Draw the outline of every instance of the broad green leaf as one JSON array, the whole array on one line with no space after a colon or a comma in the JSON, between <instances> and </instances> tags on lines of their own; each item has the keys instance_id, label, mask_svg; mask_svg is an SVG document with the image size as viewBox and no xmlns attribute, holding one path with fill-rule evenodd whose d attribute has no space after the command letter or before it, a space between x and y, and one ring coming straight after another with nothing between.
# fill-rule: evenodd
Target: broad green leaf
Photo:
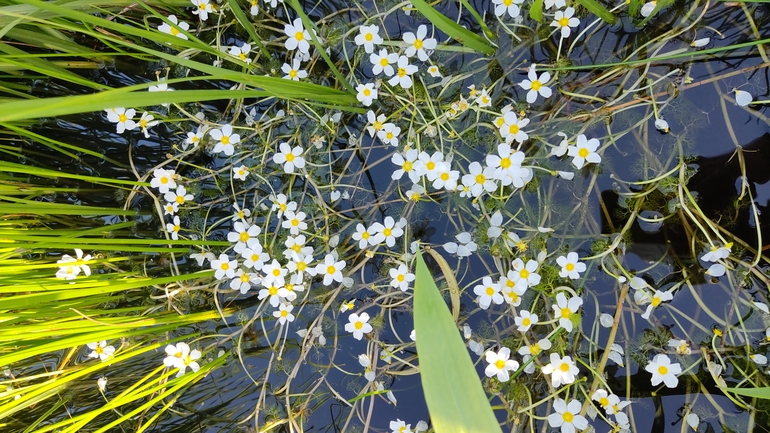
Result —
<instances>
[{"instance_id":1,"label":"broad green leaf","mask_svg":"<svg viewBox=\"0 0 770 433\"><path fill-rule=\"evenodd\" d=\"M481 53L488 55L492 55L495 51L495 47L491 46L487 40L461 26L457 23L439 12L423 0L413 0L412 5L434 25L440 29L448 35L462 44Z\"/></svg>"},{"instance_id":2,"label":"broad green leaf","mask_svg":"<svg viewBox=\"0 0 770 433\"><path fill-rule=\"evenodd\" d=\"M592 13L607 23L613 25L617 21L617 17L613 14L603 5L596 0L577 0L577 3L585 7L588 11Z\"/></svg>"},{"instance_id":3,"label":"broad green leaf","mask_svg":"<svg viewBox=\"0 0 770 433\"><path fill-rule=\"evenodd\" d=\"M485 433L502 432L469 354L461 337L458 328L423 259L421 254L418 250L417 259L414 304L414 315L416 342L421 380L431 419L437 433Z\"/></svg>"},{"instance_id":4,"label":"broad green leaf","mask_svg":"<svg viewBox=\"0 0 770 433\"><path fill-rule=\"evenodd\" d=\"M530 8L529 14L532 19L538 22L543 23L543 8L544 0L536 0Z\"/></svg>"}]
</instances>

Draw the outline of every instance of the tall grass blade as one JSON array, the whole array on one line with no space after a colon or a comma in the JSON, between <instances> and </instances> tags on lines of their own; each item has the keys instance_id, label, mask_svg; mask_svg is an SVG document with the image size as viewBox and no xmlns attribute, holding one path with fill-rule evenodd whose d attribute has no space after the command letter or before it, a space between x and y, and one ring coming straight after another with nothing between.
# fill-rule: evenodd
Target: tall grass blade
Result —
<instances>
[{"instance_id":1,"label":"tall grass blade","mask_svg":"<svg viewBox=\"0 0 770 433\"><path fill-rule=\"evenodd\" d=\"M437 433L485 433L502 432L490 405L472 361L459 333L457 326L424 261L422 254L418 250L417 257L414 304L414 314L416 343L420 366L420 374L426 400L433 424Z\"/></svg>"},{"instance_id":2,"label":"tall grass blade","mask_svg":"<svg viewBox=\"0 0 770 433\"><path fill-rule=\"evenodd\" d=\"M597 16L608 24L613 25L617 22L617 17L613 14L603 5L596 0L577 0L577 3L583 6L590 12Z\"/></svg>"},{"instance_id":3,"label":"tall grass blade","mask_svg":"<svg viewBox=\"0 0 770 433\"><path fill-rule=\"evenodd\" d=\"M454 21L439 12L429 4L423 0L413 0L412 5L434 25L451 37L467 47L486 55L493 55L495 51L495 47L491 46L485 39L461 26Z\"/></svg>"}]
</instances>

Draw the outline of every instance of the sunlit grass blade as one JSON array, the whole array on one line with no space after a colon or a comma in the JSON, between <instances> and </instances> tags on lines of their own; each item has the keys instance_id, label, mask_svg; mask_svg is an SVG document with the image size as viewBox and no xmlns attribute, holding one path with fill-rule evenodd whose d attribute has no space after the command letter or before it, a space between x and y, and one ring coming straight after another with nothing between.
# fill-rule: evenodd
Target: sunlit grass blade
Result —
<instances>
[{"instance_id":1,"label":"sunlit grass blade","mask_svg":"<svg viewBox=\"0 0 770 433\"><path fill-rule=\"evenodd\" d=\"M764 399L770 399L770 387L759 387L755 388L720 388L726 392L728 392L743 396Z\"/></svg>"},{"instance_id":2,"label":"sunlit grass blade","mask_svg":"<svg viewBox=\"0 0 770 433\"><path fill-rule=\"evenodd\" d=\"M603 5L596 0L577 0L577 3L585 7L588 11L592 13L607 23L613 25L617 21L617 17L613 14Z\"/></svg>"},{"instance_id":3,"label":"sunlit grass blade","mask_svg":"<svg viewBox=\"0 0 770 433\"><path fill-rule=\"evenodd\" d=\"M422 385L433 424L437 433L459 432L476 432L481 433L502 432L490 405L472 361L459 333L457 326L424 261L421 254L418 250L417 257L414 304L415 333Z\"/></svg>"},{"instance_id":4,"label":"sunlit grass blade","mask_svg":"<svg viewBox=\"0 0 770 433\"><path fill-rule=\"evenodd\" d=\"M495 51L495 47L491 46L487 40L461 26L457 23L439 12L429 4L423 0L413 0L412 5L433 24L449 36L466 46L485 55L492 55Z\"/></svg>"},{"instance_id":5,"label":"sunlit grass blade","mask_svg":"<svg viewBox=\"0 0 770 433\"><path fill-rule=\"evenodd\" d=\"M532 19L538 22L543 22L543 8L544 0L535 0L530 8L529 15Z\"/></svg>"}]
</instances>

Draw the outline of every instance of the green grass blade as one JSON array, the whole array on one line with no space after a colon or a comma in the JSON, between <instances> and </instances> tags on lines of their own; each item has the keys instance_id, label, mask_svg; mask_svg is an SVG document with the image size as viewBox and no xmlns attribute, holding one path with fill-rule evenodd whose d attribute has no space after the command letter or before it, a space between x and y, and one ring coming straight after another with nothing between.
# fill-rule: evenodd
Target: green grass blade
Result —
<instances>
[{"instance_id":1,"label":"green grass blade","mask_svg":"<svg viewBox=\"0 0 770 433\"><path fill-rule=\"evenodd\" d=\"M755 388L720 388L724 391L744 396L749 397L764 399L770 399L770 387L759 387Z\"/></svg>"},{"instance_id":2,"label":"green grass blade","mask_svg":"<svg viewBox=\"0 0 770 433\"><path fill-rule=\"evenodd\" d=\"M617 17L613 14L603 5L596 0L577 0L577 3L583 6L590 12L597 16L608 24L613 25L617 21Z\"/></svg>"},{"instance_id":3,"label":"green grass blade","mask_svg":"<svg viewBox=\"0 0 770 433\"><path fill-rule=\"evenodd\" d=\"M488 39L494 40L495 35L487 25L484 20L481 16L473 7L468 0L460 0L460 2L476 20L477 22Z\"/></svg>"},{"instance_id":4,"label":"green grass blade","mask_svg":"<svg viewBox=\"0 0 770 433\"><path fill-rule=\"evenodd\" d=\"M434 281L419 251L417 257L414 305L414 314L416 341L422 385L433 424L437 433L457 432L482 433L502 432L490 405L472 361L449 310Z\"/></svg>"},{"instance_id":5,"label":"green grass blade","mask_svg":"<svg viewBox=\"0 0 770 433\"><path fill-rule=\"evenodd\" d=\"M493 55L495 51L495 47L491 46L488 41L476 34L464 28L449 18L439 12L424 0L413 0L412 5L434 25L440 29L449 36L466 46L485 55Z\"/></svg>"},{"instance_id":6,"label":"green grass blade","mask_svg":"<svg viewBox=\"0 0 770 433\"><path fill-rule=\"evenodd\" d=\"M543 23L543 8L544 0L536 0L531 7L529 14L532 19L538 22Z\"/></svg>"}]
</instances>

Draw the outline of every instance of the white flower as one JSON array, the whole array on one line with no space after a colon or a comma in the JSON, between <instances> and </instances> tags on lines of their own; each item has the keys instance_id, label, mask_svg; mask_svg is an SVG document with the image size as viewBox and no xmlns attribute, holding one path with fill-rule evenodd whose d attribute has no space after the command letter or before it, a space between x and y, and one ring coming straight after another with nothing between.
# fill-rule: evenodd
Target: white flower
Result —
<instances>
[{"instance_id":1,"label":"white flower","mask_svg":"<svg viewBox=\"0 0 770 433\"><path fill-rule=\"evenodd\" d=\"M261 246L257 237L261 232L261 228L256 225L249 225L241 221L236 221L233 226L234 231L228 233L227 238L229 242L235 243L234 250L238 253L242 253L243 250L247 248L254 250L261 247Z\"/></svg>"},{"instance_id":2,"label":"white flower","mask_svg":"<svg viewBox=\"0 0 770 433\"><path fill-rule=\"evenodd\" d=\"M149 133L149 128L158 124L160 121L154 120L154 116L144 111L137 123L145 137L145 138L149 138L150 134Z\"/></svg>"},{"instance_id":3,"label":"white flower","mask_svg":"<svg viewBox=\"0 0 770 433\"><path fill-rule=\"evenodd\" d=\"M488 309L492 302L498 305L503 303L504 299L500 292L501 289L500 284L493 282L491 277L487 276L482 279L482 284L474 286L474 293L478 296L477 300L481 309Z\"/></svg>"},{"instance_id":4,"label":"white flower","mask_svg":"<svg viewBox=\"0 0 770 433\"><path fill-rule=\"evenodd\" d=\"M290 313L293 309L293 305L289 304L279 304L279 310L273 312L273 316L278 319L276 323L282 325L288 322L293 322L295 317L295 316Z\"/></svg>"},{"instance_id":5,"label":"white flower","mask_svg":"<svg viewBox=\"0 0 770 433\"><path fill-rule=\"evenodd\" d=\"M646 3L641 7L641 8L640 12L643 17L647 17L651 15L652 11L653 12L657 5L657 1L651 1Z\"/></svg>"},{"instance_id":6,"label":"white flower","mask_svg":"<svg viewBox=\"0 0 770 433\"><path fill-rule=\"evenodd\" d=\"M664 133L668 133L670 131L669 126L669 124L664 119L658 118L654 121L654 126L659 130Z\"/></svg>"},{"instance_id":7,"label":"white flower","mask_svg":"<svg viewBox=\"0 0 770 433\"><path fill-rule=\"evenodd\" d=\"M390 277L392 278L391 285L392 286L399 289L403 292L407 291L409 287L409 283L415 280L415 274L410 273L406 265L400 264L398 268L391 268L389 272Z\"/></svg>"},{"instance_id":8,"label":"white flower","mask_svg":"<svg viewBox=\"0 0 770 433\"><path fill-rule=\"evenodd\" d=\"M667 346L670 347L675 348L676 352L680 355L691 355L692 351L689 344L686 340L674 339L669 339Z\"/></svg>"},{"instance_id":9,"label":"white flower","mask_svg":"<svg viewBox=\"0 0 770 433\"><path fill-rule=\"evenodd\" d=\"M559 426L561 433L573 433L576 431L581 431L588 428L588 421L580 414L582 406L578 400L571 400L568 404L562 398L556 398L553 403L554 413L548 416L548 422L551 427L556 428Z\"/></svg>"},{"instance_id":10,"label":"white flower","mask_svg":"<svg viewBox=\"0 0 770 433\"><path fill-rule=\"evenodd\" d=\"M196 148L200 141L203 137L207 128L203 125L200 125L195 132L191 131L187 133L187 137L182 145L182 149L186 151L188 146L191 145L193 146L193 149Z\"/></svg>"},{"instance_id":11,"label":"white flower","mask_svg":"<svg viewBox=\"0 0 770 433\"><path fill-rule=\"evenodd\" d=\"M411 424L407 424L403 421L399 419L395 421L390 421L389 426L393 433L412 433L411 427L410 429Z\"/></svg>"},{"instance_id":12,"label":"white flower","mask_svg":"<svg viewBox=\"0 0 770 433\"><path fill-rule=\"evenodd\" d=\"M473 242L470 233L466 232L462 232L458 234L457 233L456 238L459 243L451 242L445 243L443 246L444 249L451 254L456 254L460 257L467 257L471 255L477 248L477 244Z\"/></svg>"},{"instance_id":13,"label":"white flower","mask_svg":"<svg viewBox=\"0 0 770 433\"><path fill-rule=\"evenodd\" d=\"M116 123L116 129L117 133L122 133L127 130L132 130L136 128L136 123L132 120L135 113L134 109L126 109L121 107L117 107L107 111L108 115L108 120L111 122Z\"/></svg>"},{"instance_id":14,"label":"white flower","mask_svg":"<svg viewBox=\"0 0 770 433\"><path fill-rule=\"evenodd\" d=\"M566 6L566 0L545 0L544 3L544 9L549 9L555 6L558 9Z\"/></svg>"},{"instance_id":15,"label":"white flower","mask_svg":"<svg viewBox=\"0 0 770 433\"><path fill-rule=\"evenodd\" d=\"M370 56L370 61L373 66L373 74L378 75L383 72L390 77L395 73L394 68L390 65L399 61L399 57L398 53L390 53L384 48L379 51L379 54L373 52Z\"/></svg>"},{"instance_id":16,"label":"white flower","mask_svg":"<svg viewBox=\"0 0 770 433\"><path fill-rule=\"evenodd\" d=\"M493 192L497 187L494 181L495 177L495 168L487 166L487 167L483 169L480 163L474 160L469 166L469 173L462 177L462 183L466 186L470 188L470 192L473 197L479 197L484 191L489 192Z\"/></svg>"},{"instance_id":17,"label":"white flower","mask_svg":"<svg viewBox=\"0 0 770 433\"><path fill-rule=\"evenodd\" d=\"M705 273L705 274L709 275L713 277L719 277L725 274L726 270L725 266L719 263L715 263L710 266Z\"/></svg>"},{"instance_id":18,"label":"white flower","mask_svg":"<svg viewBox=\"0 0 770 433\"><path fill-rule=\"evenodd\" d=\"M614 325L614 320L613 316L607 313L602 313L599 318L600 323L602 327L609 328L610 328Z\"/></svg>"},{"instance_id":19,"label":"white flower","mask_svg":"<svg viewBox=\"0 0 770 433\"><path fill-rule=\"evenodd\" d=\"M187 32L189 29L189 24L185 22L179 22L175 15L169 15L168 20L174 25L170 25L165 22L158 27L159 31L178 37L187 41L188 37L184 33L180 32L179 28Z\"/></svg>"},{"instance_id":20,"label":"white flower","mask_svg":"<svg viewBox=\"0 0 770 433\"><path fill-rule=\"evenodd\" d=\"M543 374L551 374L551 383L554 388L558 388L563 384L569 384L574 382L579 372L579 370L572 360L570 356L560 357L558 353L550 353L550 363L541 368Z\"/></svg>"},{"instance_id":21,"label":"white flower","mask_svg":"<svg viewBox=\"0 0 770 433\"><path fill-rule=\"evenodd\" d=\"M379 34L379 28L377 25L363 26L363 25L359 27L360 34L355 37L355 43L359 46L363 45L366 53L373 53L374 45L377 45L383 43L383 38Z\"/></svg>"},{"instance_id":22,"label":"white flower","mask_svg":"<svg viewBox=\"0 0 770 433\"><path fill-rule=\"evenodd\" d=\"M487 231L487 236L492 239L499 237L502 233L502 229L501 227L503 219L500 211L496 211L491 217L490 222L490 226Z\"/></svg>"},{"instance_id":23,"label":"white flower","mask_svg":"<svg viewBox=\"0 0 770 433\"><path fill-rule=\"evenodd\" d=\"M656 290L649 305L647 307L646 311L642 314L642 318L649 320L650 315L653 309L660 305L663 302L669 301L673 299L673 294L669 291L664 292Z\"/></svg>"},{"instance_id":24,"label":"white flower","mask_svg":"<svg viewBox=\"0 0 770 433\"><path fill-rule=\"evenodd\" d=\"M586 265L579 261L579 257L577 253L571 252L564 256L557 257L557 264L562 267L559 274L562 279L568 277L572 279L580 279L580 273L586 271Z\"/></svg>"},{"instance_id":25,"label":"white flower","mask_svg":"<svg viewBox=\"0 0 770 433\"><path fill-rule=\"evenodd\" d=\"M286 24L284 27L284 31L288 38L285 43L285 48L290 51L298 49L300 53L308 53L310 48L309 41L311 37L308 31L304 29L304 28L301 18L296 18L293 22L293 24Z\"/></svg>"},{"instance_id":26,"label":"white flower","mask_svg":"<svg viewBox=\"0 0 770 433\"><path fill-rule=\"evenodd\" d=\"M515 319L515 323L519 332L525 332L529 330L531 326L538 324L538 317L536 314L532 314L526 310L520 310L519 315Z\"/></svg>"},{"instance_id":27,"label":"white flower","mask_svg":"<svg viewBox=\"0 0 770 433\"><path fill-rule=\"evenodd\" d=\"M97 385L100 391L103 392L106 390L106 387L108 383L108 379L106 377L102 376L97 381Z\"/></svg>"},{"instance_id":28,"label":"white flower","mask_svg":"<svg viewBox=\"0 0 770 433\"><path fill-rule=\"evenodd\" d=\"M78 274L82 271L87 276L91 275L90 267L85 263L93 258L89 255L83 256L83 251L78 248L74 248L76 257L73 257L67 254L64 254L61 259L56 262L60 265L60 267L55 276L60 279L70 280L75 279Z\"/></svg>"},{"instance_id":29,"label":"white flower","mask_svg":"<svg viewBox=\"0 0 770 433\"><path fill-rule=\"evenodd\" d=\"M352 333L354 338L358 340L362 339L364 334L369 333L373 330L372 326L368 323L367 323L370 317L367 313L363 312L360 316L356 313L352 313L349 317L349 323L345 324L345 331Z\"/></svg>"},{"instance_id":30,"label":"white flower","mask_svg":"<svg viewBox=\"0 0 770 433\"><path fill-rule=\"evenodd\" d=\"M488 94L486 88L484 88L474 102L480 107L487 107L491 106L491 99Z\"/></svg>"},{"instance_id":31,"label":"white flower","mask_svg":"<svg viewBox=\"0 0 770 433\"><path fill-rule=\"evenodd\" d=\"M493 0L493 2L496 6L495 7L495 15L499 17L503 16L507 12L511 18L517 18L520 14L520 9L519 5L524 1L522 0Z\"/></svg>"},{"instance_id":32,"label":"white flower","mask_svg":"<svg viewBox=\"0 0 770 433\"><path fill-rule=\"evenodd\" d=\"M249 169L245 165L241 165L238 167L234 167L232 168L233 172L233 178L238 180L245 181L249 173Z\"/></svg>"},{"instance_id":33,"label":"white flower","mask_svg":"<svg viewBox=\"0 0 770 433\"><path fill-rule=\"evenodd\" d=\"M230 124L226 124L220 129L212 129L209 134L213 139L218 141L213 150L216 153L222 152L227 156L232 156L234 152L234 144L240 143L240 136L233 133L233 129Z\"/></svg>"},{"instance_id":34,"label":"white flower","mask_svg":"<svg viewBox=\"0 0 770 433\"><path fill-rule=\"evenodd\" d=\"M571 27L577 27L580 23L579 19L573 16L575 11L573 7L568 7L563 11L555 11L554 21L550 25L561 29L561 38L568 38L571 33Z\"/></svg>"},{"instance_id":35,"label":"white flower","mask_svg":"<svg viewBox=\"0 0 770 433\"><path fill-rule=\"evenodd\" d=\"M573 161L572 161L576 168L581 169L586 162L593 163L601 163L601 157L596 152L600 144L600 142L595 138L588 140L585 135L581 134L577 138L576 146L570 146L568 149L568 155L573 157Z\"/></svg>"},{"instance_id":36,"label":"white flower","mask_svg":"<svg viewBox=\"0 0 770 433\"><path fill-rule=\"evenodd\" d=\"M377 115L370 109L367 113L367 120L369 124L367 127L367 132L369 133L370 137L374 137L384 126L387 117L383 114Z\"/></svg>"},{"instance_id":37,"label":"white flower","mask_svg":"<svg viewBox=\"0 0 770 433\"><path fill-rule=\"evenodd\" d=\"M455 170L451 170L451 165L448 163L444 163L438 172L436 179L432 182L432 187L437 190L443 188L448 191L454 191L457 187L457 182L459 178L459 171Z\"/></svg>"},{"instance_id":38,"label":"white flower","mask_svg":"<svg viewBox=\"0 0 770 433\"><path fill-rule=\"evenodd\" d=\"M369 83L365 84L359 84L356 88L358 101L362 103L365 106L371 106L373 99L378 99L378 92L376 88L374 83Z\"/></svg>"},{"instance_id":39,"label":"white flower","mask_svg":"<svg viewBox=\"0 0 770 433\"><path fill-rule=\"evenodd\" d=\"M323 275L323 283L326 287L330 285L335 281L339 283L343 281L342 271L347 263L343 260L337 261L334 255L328 253L325 257L324 262L317 265L316 268L317 275Z\"/></svg>"},{"instance_id":40,"label":"white flower","mask_svg":"<svg viewBox=\"0 0 770 433\"><path fill-rule=\"evenodd\" d=\"M534 103L538 95L538 94L544 98L548 98L552 95L552 91L549 87L545 86L550 79L550 73L546 71L542 73L539 78L535 70L536 66L533 62L530 66L528 73L528 79L523 80L519 85L524 89L528 90L527 95L527 102L530 104Z\"/></svg>"},{"instance_id":41,"label":"white flower","mask_svg":"<svg viewBox=\"0 0 770 433\"><path fill-rule=\"evenodd\" d=\"M166 226L166 231L171 234L172 239L174 240L178 240L178 235L181 228L180 218L178 216L174 216L173 223L167 223Z\"/></svg>"},{"instance_id":42,"label":"white flower","mask_svg":"<svg viewBox=\"0 0 770 433\"><path fill-rule=\"evenodd\" d=\"M210 261L211 268L215 270L215 279L221 279L226 276L228 278L233 278L238 265L237 261L235 260L230 261L227 254L220 254L219 258L215 260Z\"/></svg>"},{"instance_id":43,"label":"white flower","mask_svg":"<svg viewBox=\"0 0 770 433\"><path fill-rule=\"evenodd\" d=\"M759 354L753 354L749 356L753 362L754 361L757 365L763 366L767 365L768 361L767 357L763 355Z\"/></svg>"},{"instance_id":44,"label":"white flower","mask_svg":"<svg viewBox=\"0 0 770 433\"><path fill-rule=\"evenodd\" d=\"M506 143L510 143L514 140L519 143L522 143L528 139L528 134L521 129L525 127L529 124L530 120L526 118L519 119L515 112L509 111L502 116L502 121L499 130L501 136L505 141Z\"/></svg>"},{"instance_id":45,"label":"white flower","mask_svg":"<svg viewBox=\"0 0 770 433\"><path fill-rule=\"evenodd\" d=\"M552 306L554 312L554 316L559 318L559 323L567 332L571 332L573 328L572 320L572 316L579 309L583 302L581 298L577 296L571 298L567 300L563 292L559 292L556 296L556 305Z\"/></svg>"},{"instance_id":46,"label":"white flower","mask_svg":"<svg viewBox=\"0 0 770 433\"><path fill-rule=\"evenodd\" d=\"M245 294L251 289L252 285L259 285L262 281L257 274L249 273L244 272L242 269L238 269L230 283L229 287L234 290L237 290L241 292L241 294Z\"/></svg>"},{"instance_id":47,"label":"white flower","mask_svg":"<svg viewBox=\"0 0 770 433\"><path fill-rule=\"evenodd\" d=\"M254 16L258 15L259 11L259 7L257 3L257 0L250 0L251 5L250 10L250 15Z\"/></svg>"},{"instance_id":48,"label":"white flower","mask_svg":"<svg viewBox=\"0 0 770 433\"><path fill-rule=\"evenodd\" d=\"M430 155L426 152L421 152L418 156L418 160L415 164L414 168L421 176L425 176L429 182L433 182L438 176L444 165L444 157L442 152L437 151Z\"/></svg>"},{"instance_id":49,"label":"white flower","mask_svg":"<svg viewBox=\"0 0 770 433\"><path fill-rule=\"evenodd\" d=\"M273 284L266 285L266 284L263 280L263 284L268 288L261 289L258 294L258 299L262 300L268 297L269 304L273 307L278 307L281 301L281 297L279 293L281 288L280 288Z\"/></svg>"},{"instance_id":50,"label":"white flower","mask_svg":"<svg viewBox=\"0 0 770 433\"><path fill-rule=\"evenodd\" d=\"M747 106L753 102L753 96L748 92L736 89L734 89L735 95L736 104L743 107ZM120 132L122 131L117 131Z\"/></svg>"},{"instance_id":51,"label":"white flower","mask_svg":"<svg viewBox=\"0 0 770 433\"><path fill-rule=\"evenodd\" d=\"M421 61L427 61L429 56L428 52L425 50L432 50L436 48L437 42L435 38L426 38L427 34L427 27L424 25L420 25L417 30L416 36L413 32L407 32L403 34L403 40L408 45L404 54L408 57L412 57L416 54Z\"/></svg>"},{"instance_id":52,"label":"white flower","mask_svg":"<svg viewBox=\"0 0 770 433\"><path fill-rule=\"evenodd\" d=\"M291 80L298 81L307 77L308 73L304 70L300 68L301 64L300 60L296 58L292 60L292 64L284 63L281 68L282 72L285 74L282 78Z\"/></svg>"},{"instance_id":53,"label":"white flower","mask_svg":"<svg viewBox=\"0 0 770 433\"><path fill-rule=\"evenodd\" d=\"M280 152L275 154L273 157L273 161L277 164L283 164L284 173L294 173L294 169L297 168L301 169L305 167L305 160L302 156L304 150L299 146L295 146L293 149L286 141L279 144Z\"/></svg>"},{"instance_id":54,"label":"white flower","mask_svg":"<svg viewBox=\"0 0 770 433\"><path fill-rule=\"evenodd\" d=\"M413 83L412 80L411 75L418 71L418 67L417 66L409 64L409 59L405 56L399 56L397 63L397 71L388 82L391 86L399 85L405 89L411 88Z\"/></svg>"},{"instance_id":55,"label":"white flower","mask_svg":"<svg viewBox=\"0 0 770 433\"><path fill-rule=\"evenodd\" d=\"M289 229L292 235L298 235L300 230L307 230L307 223L304 221L306 217L305 213L300 211L296 213L292 211L287 210L284 214L285 221L282 222L282 228Z\"/></svg>"},{"instance_id":56,"label":"white flower","mask_svg":"<svg viewBox=\"0 0 770 433\"><path fill-rule=\"evenodd\" d=\"M192 13L199 16L202 21L206 21L208 17L208 12L213 12L213 8L209 1L210 0L191 0L191 2L195 7Z\"/></svg>"},{"instance_id":57,"label":"white flower","mask_svg":"<svg viewBox=\"0 0 770 433\"><path fill-rule=\"evenodd\" d=\"M164 194L164 199L168 202L174 203L178 205L182 205L186 202L194 199L193 194L188 194L184 186L178 185L175 192L170 190Z\"/></svg>"},{"instance_id":58,"label":"white flower","mask_svg":"<svg viewBox=\"0 0 770 433\"><path fill-rule=\"evenodd\" d=\"M501 382L507 382L510 377L508 371L515 371L519 368L519 364L516 360L509 359L511 353L510 349L506 347L502 347L496 354L494 351L487 351L485 355L488 365L485 370L485 375L488 377L492 377L496 375L498 380Z\"/></svg>"},{"instance_id":59,"label":"white flower","mask_svg":"<svg viewBox=\"0 0 770 433\"><path fill-rule=\"evenodd\" d=\"M520 285L525 289L536 285L540 283L541 277L540 275L536 273L539 265L537 261L533 260L530 260L525 264L519 257L512 262L513 272L509 274L511 278L509 278L517 284L515 285Z\"/></svg>"},{"instance_id":60,"label":"white flower","mask_svg":"<svg viewBox=\"0 0 770 433\"><path fill-rule=\"evenodd\" d=\"M103 341L99 342L89 343L88 342L87 347L93 351L87 355L90 358L98 358L102 361L105 361L114 355L115 349L112 345L107 345L107 341Z\"/></svg>"},{"instance_id":61,"label":"white flower","mask_svg":"<svg viewBox=\"0 0 770 433\"><path fill-rule=\"evenodd\" d=\"M374 223L371 228L376 232L375 239L377 243L386 242L388 247L394 247L396 238L397 238L403 235L403 228L407 223L404 218L401 218L397 225L393 218L389 216L386 216L382 223Z\"/></svg>"},{"instance_id":62,"label":"white flower","mask_svg":"<svg viewBox=\"0 0 770 433\"><path fill-rule=\"evenodd\" d=\"M403 155L397 152L391 157L391 162L400 167L400 168L394 171L391 177L394 180L398 180L406 173L414 184L419 182L421 174L416 169L415 164L419 156L417 149L408 149Z\"/></svg>"},{"instance_id":63,"label":"white flower","mask_svg":"<svg viewBox=\"0 0 770 433\"><path fill-rule=\"evenodd\" d=\"M731 252L732 244L734 243L730 242L721 247L714 245L711 247L710 251L703 255L700 260L711 262L716 262L720 260L728 257Z\"/></svg>"},{"instance_id":64,"label":"white flower","mask_svg":"<svg viewBox=\"0 0 770 433\"><path fill-rule=\"evenodd\" d=\"M386 145L391 145L397 147L399 143L399 135L401 131L401 128L392 123L385 123L382 128L377 134L378 138Z\"/></svg>"},{"instance_id":65,"label":"white flower","mask_svg":"<svg viewBox=\"0 0 770 433\"><path fill-rule=\"evenodd\" d=\"M239 47L237 46L232 46L228 53L233 56L238 57L239 59L247 64L251 63L252 59L248 58L248 54L250 53L251 48L250 44L246 43Z\"/></svg>"},{"instance_id":66,"label":"white flower","mask_svg":"<svg viewBox=\"0 0 770 433\"><path fill-rule=\"evenodd\" d=\"M159 192L163 194L169 192L169 190L177 187L175 180L176 175L174 170L167 170L159 168L153 171L153 178L150 185L154 188L158 188Z\"/></svg>"},{"instance_id":67,"label":"white flower","mask_svg":"<svg viewBox=\"0 0 770 433\"><path fill-rule=\"evenodd\" d=\"M690 413L686 416L685 420L688 425L689 426L695 431L697 431L700 423L700 419L698 415L694 413Z\"/></svg>"},{"instance_id":68,"label":"white flower","mask_svg":"<svg viewBox=\"0 0 770 433\"><path fill-rule=\"evenodd\" d=\"M654 387L664 382L667 388L676 388L678 381L677 375L682 372L681 367L679 363L674 363L672 364L668 356L664 354L657 354L649 364L644 369L652 374L651 383Z\"/></svg>"},{"instance_id":69,"label":"white flower","mask_svg":"<svg viewBox=\"0 0 770 433\"><path fill-rule=\"evenodd\" d=\"M428 67L428 73L432 76L430 77L438 78L442 78L443 76L440 71L437 65L430 65L432 66Z\"/></svg>"}]
</instances>

